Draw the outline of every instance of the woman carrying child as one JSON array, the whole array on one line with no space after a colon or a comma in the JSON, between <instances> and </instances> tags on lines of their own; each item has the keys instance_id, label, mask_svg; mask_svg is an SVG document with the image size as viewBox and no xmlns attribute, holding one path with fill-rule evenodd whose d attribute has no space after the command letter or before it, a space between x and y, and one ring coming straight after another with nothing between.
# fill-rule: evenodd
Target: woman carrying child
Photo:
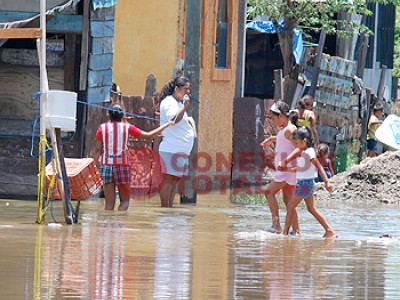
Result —
<instances>
[{"instance_id":1,"label":"woman carrying child","mask_svg":"<svg viewBox=\"0 0 400 300\"><path fill-rule=\"evenodd\" d=\"M313 194L314 188L314 179L317 175L317 170L325 183L325 187L330 193L333 189L333 186L329 181L325 172L322 166L316 157L315 151L313 147L313 140L311 130L307 127L303 126L295 130L292 134L292 139L293 143L297 149L286 158L283 159L278 165L278 170L295 171L297 181L294 194L288 205L285 226L283 230L283 234L288 234L295 215L296 208L303 199L305 200L308 211L315 217L325 230L324 238L331 238L335 237L335 233L329 225L323 215L319 212L315 206ZM297 158L297 167L293 168L288 164Z\"/></svg>"}]
</instances>

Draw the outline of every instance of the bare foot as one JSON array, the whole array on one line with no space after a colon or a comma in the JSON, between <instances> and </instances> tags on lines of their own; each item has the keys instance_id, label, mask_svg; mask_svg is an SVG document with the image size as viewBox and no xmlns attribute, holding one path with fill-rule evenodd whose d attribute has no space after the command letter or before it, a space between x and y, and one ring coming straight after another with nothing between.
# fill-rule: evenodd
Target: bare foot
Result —
<instances>
[{"instance_id":1,"label":"bare foot","mask_svg":"<svg viewBox=\"0 0 400 300\"><path fill-rule=\"evenodd\" d=\"M267 232L280 234L282 231L280 227L279 228L273 227L275 226L271 226L265 229Z\"/></svg>"},{"instance_id":2,"label":"bare foot","mask_svg":"<svg viewBox=\"0 0 400 300\"><path fill-rule=\"evenodd\" d=\"M338 237L333 230L327 230L325 234L324 233L323 238L329 239L336 238Z\"/></svg>"},{"instance_id":3,"label":"bare foot","mask_svg":"<svg viewBox=\"0 0 400 300\"><path fill-rule=\"evenodd\" d=\"M300 235L300 229L298 228L292 228L292 232L291 230L290 235Z\"/></svg>"}]
</instances>

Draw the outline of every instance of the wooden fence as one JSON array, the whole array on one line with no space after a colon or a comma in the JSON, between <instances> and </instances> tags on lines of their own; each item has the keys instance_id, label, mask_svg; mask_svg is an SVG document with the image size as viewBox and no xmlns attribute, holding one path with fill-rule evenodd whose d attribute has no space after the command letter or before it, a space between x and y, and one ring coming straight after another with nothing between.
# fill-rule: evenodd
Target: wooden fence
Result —
<instances>
[{"instance_id":1,"label":"wooden fence","mask_svg":"<svg viewBox=\"0 0 400 300\"><path fill-rule=\"evenodd\" d=\"M129 157L132 169L131 193L133 197L147 197L158 192L158 189L161 182L160 161L158 153L158 147L162 137L158 137L151 141L139 139L130 138L129 143ZM130 96L122 96L121 100L121 104L126 112L125 118L128 122L145 131L150 131L159 126L159 100L158 96L152 97Z\"/></svg>"}]
</instances>

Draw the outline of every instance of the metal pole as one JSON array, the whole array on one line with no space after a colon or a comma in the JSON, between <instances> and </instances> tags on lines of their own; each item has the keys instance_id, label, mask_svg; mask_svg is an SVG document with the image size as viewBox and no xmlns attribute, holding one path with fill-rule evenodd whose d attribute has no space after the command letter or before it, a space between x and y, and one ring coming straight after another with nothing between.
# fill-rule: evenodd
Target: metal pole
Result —
<instances>
[{"instance_id":1,"label":"metal pole","mask_svg":"<svg viewBox=\"0 0 400 300\"><path fill-rule=\"evenodd\" d=\"M41 0L40 5L40 22L41 32L40 55L40 90L41 94L40 117L40 134L46 135L46 125L45 112L47 96L48 89L46 69L46 0Z\"/></svg>"},{"instance_id":2,"label":"metal pole","mask_svg":"<svg viewBox=\"0 0 400 300\"><path fill-rule=\"evenodd\" d=\"M43 209L45 209L46 203L43 199L46 184L45 181L45 172L46 154L45 150L47 146L46 145L46 126L45 111L47 100L47 95L48 89L46 69L46 0L40 0L40 20L41 36L39 48L40 80L40 90L41 94L40 99L40 130L39 159L40 165L39 163L38 194L38 210L39 208L37 223L44 223L44 214L42 214Z\"/></svg>"}]
</instances>

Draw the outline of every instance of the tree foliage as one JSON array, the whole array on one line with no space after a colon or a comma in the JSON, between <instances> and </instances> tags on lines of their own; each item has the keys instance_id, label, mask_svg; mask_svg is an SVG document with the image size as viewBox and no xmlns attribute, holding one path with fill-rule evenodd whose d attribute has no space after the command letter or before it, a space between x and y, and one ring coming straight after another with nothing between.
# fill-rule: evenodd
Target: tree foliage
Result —
<instances>
[{"instance_id":1,"label":"tree foliage","mask_svg":"<svg viewBox=\"0 0 400 300\"><path fill-rule=\"evenodd\" d=\"M293 55L291 55L293 29L295 28L303 30L305 39L311 37L306 33L312 31L319 32L323 29L328 34L335 34L340 37L345 38L351 37L354 34L365 34L369 35L374 34L362 23L353 21L349 18L337 18L338 14L345 13L355 15L368 16L372 14L368 7L368 3L374 2L384 4L399 4L400 0L317 0L247 0L247 15L248 19L253 19L259 16L266 18L273 22L278 29L278 34L283 60L284 67L283 74L292 79L292 85L297 75ZM284 21L284 28L280 27L278 23L282 18ZM285 99L286 103L291 99Z\"/></svg>"},{"instance_id":2,"label":"tree foliage","mask_svg":"<svg viewBox=\"0 0 400 300\"><path fill-rule=\"evenodd\" d=\"M250 19L259 16L266 16L277 25L277 20L282 19L288 19L292 20L291 25L300 28L306 28L318 31L323 29L329 34L337 34L340 36L349 37L354 33L372 33L363 25L355 22L344 20L340 20L336 19L336 14L343 13L355 14L365 16L369 16L372 12L368 9L367 4L373 2L385 4L399 4L400 0L377 0L373 1L359 0L348 1L344 0L252 0L248 0L247 15ZM291 29L286 24L286 29Z\"/></svg>"}]
</instances>

